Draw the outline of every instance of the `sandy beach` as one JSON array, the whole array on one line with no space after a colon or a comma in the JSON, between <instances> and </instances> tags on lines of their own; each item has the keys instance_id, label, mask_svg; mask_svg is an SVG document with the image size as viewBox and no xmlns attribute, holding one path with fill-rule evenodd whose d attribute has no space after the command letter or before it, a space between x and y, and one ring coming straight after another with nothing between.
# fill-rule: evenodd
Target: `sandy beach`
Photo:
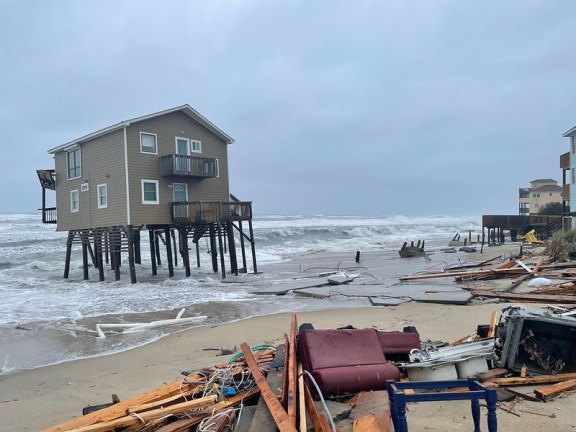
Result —
<instances>
[{"instance_id":1,"label":"sandy beach","mask_svg":"<svg viewBox=\"0 0 576 432\"><path fill-rule=\"evenodd\" d=\"M24 371L11 375L0 376L0 431L37 431L63 422L80 415L83 407L110 402L112 393L124 399L179 379L183 370L191 371L225 362L229 356L219 356L215 349L238 347L243 341L252 345L266 342L280 343L289 326L290 314L282 313L245 319L222 325L195 328L175 333L148 345L113 355L74 361ZM416 326L422 340L441 340L449 342L475 332L477 325L489 323L492 312L503 308L508 304L495 302L462 306L410 302L395 306L344 308L302 312L298 313L298 323L312 323L315 328L333 328L349 325L359 328L372 327L382 330L401 330L406 326ZM516 410L532 411L517 416L498 410L499 431L518 430L528 427L533 431L561 431L572 430L574 421L571 409L575 395L547 403L518 402ZM408 418L412 430L453 431L470 429L472 425L469 402L419 403L410 407ZM473 258L478 260L487 259L508 250L516 250L516 245L505 249L495 248ZM340 257L330 256L331 263ZM531 389L520 389L530 394ZM345 262L337 261L342 265L349 265ZM537 304L529 308L540 308ZM323 260L316 257L317 263Z\"/></svg>"}]
</instances>

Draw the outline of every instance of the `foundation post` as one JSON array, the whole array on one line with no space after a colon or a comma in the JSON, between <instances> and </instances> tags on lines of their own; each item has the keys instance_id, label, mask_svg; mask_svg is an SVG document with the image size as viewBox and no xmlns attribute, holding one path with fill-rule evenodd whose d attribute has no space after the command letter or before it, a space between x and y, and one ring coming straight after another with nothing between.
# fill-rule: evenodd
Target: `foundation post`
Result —
<instances>
[{"instance_id":1,"label":"foundation post","mask_svg":"<svg viewBox=\"0 0 576 432\"><path fill-rule=\"evenodd\" d=\"M69 231L67 241L66 247L65 264L64 273L63 278L68 279L69 277L70 262L71 256L72 243L75 235L73 231Z\"/></svg>"},{"instance_id":2,"label":"foundation post","mask_svg":"<svg viewBox=\"0 0 576 432\"><path fill-rule=\"evenodd\" d=\"M150 252L152 271L152 275L155 276L157 275L157 269L155 251L156 250L155 245L155 235L153 229L150 228L148 229L149 235Z\"/></svg>"},{"instance_id":3,"label":"foundation post","mask_svg":"<svg viewBox=\"0 0 576 432\"><path fill-rule=\"evenodd\" d=\"M129 268L131 283L134 284L138 281L136 280L135 261L135 251L134 234L132 225L128 225L126 231L128 247L128 254Z\"/></svg>"},{"instance_id":4,"label":"foundation post","mask_svg":"<svg viewBox=\"0 0 576 432\"><path fill-rule=\"evenodd\" d=\"M88 240L85 231L82 231L81 234L82 255L83 263L83 279L85 280L89 280L88 267Z\"/></svg>"},{"instance_id":5,"label":"foundation post","mask_svg":"<svg viewBox=\"0 0 576 432\"><path fill-rule=\"evenodd\" d=\"M165 241L167 257L169 273L169 276L172 277L174 276L174 270L172 256L172 248L170 236L170 228L166 227L165 230L165 235L166 241Z\"/></svg>"}]
</instances>

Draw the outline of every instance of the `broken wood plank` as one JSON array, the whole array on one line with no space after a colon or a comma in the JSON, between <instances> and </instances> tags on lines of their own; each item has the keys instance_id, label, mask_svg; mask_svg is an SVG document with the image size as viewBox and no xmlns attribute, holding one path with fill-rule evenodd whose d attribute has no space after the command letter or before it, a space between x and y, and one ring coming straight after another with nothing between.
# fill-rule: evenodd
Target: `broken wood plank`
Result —
<instances>
[{"instance_id":1,"label":"broken wood plank","mask_svg":"<svg viewBox=\"0 0 576 432\"><path fill-rule=\"evenodd\" d=\"M148 420L160 418L170 414L181 413L198 408L204 407L208 405L213 405L217 397L216 395L206 397L174 405L164 408L152 410L140 413L136 416L132 414L104 422L100 422L95 424L79 427L68 431L70 432L105 432L137 424Z\"/></svg>"},{"instance_id":2,"label":"broken wood plank","mask_svg":"<svg viewBox=\"0 0 576 432\"><path fill-rule=\"evenodd\" d=\"M173 382L112 405L107 408L82 416L44 430L44 432L61 432L70 430L100 422L108 421L117 418L125 416L126 412L131 406L146 403L180 394L183 385L190 389L188 384L183 384L181 379ZM202 375L190 375L184 379L191 381L204 381L207 379Z\"/></svg>"},{"instance_id":3,"label":"broken wood plank","mask_svg":"<svg viewBox=\"0 0 576 432\"><path fill-rule=\"evenodd\" d=\"M495 337L495 332L498 319L498 311L493 311L491 318L487 335L487 338L491 338Z\"/></svg>"},{"instance_id":4,"label":"broken wood plank","mask_svg":"<svg viewBox=\"0 0 576 432\"><path fill-rule=\"evenodd\" d=\"M350 416L354 421L354 426L353 431L361 431L388 432L392 431L389 401L387 391L372 391L370 392L360 392L356 401L355 406ZM373 420L377 420L377 424L373 425Z\"/></svg>"},{"instance_id":5,"label":"broken wood plank","mask_svg":"<svg viewBox=\"0 0 576 432\"><path fill-rule=\"evenodd\" d=\"M510 374L510 371L506 368L495 368L482 373L480 373L478 377L480 382L490 381L491 380L496 378L500 378L508 374Z\"/></svg>"},{"instance_id":6,"label":"broken wood plank","mask_svg":"<svg viewBox=\"0 0 576 432\"><path fill-rule=\"evenodd\" d=\"M552 398L566 391L576 389L576 379L570 380L551 385L538 388L534 390L536 397L546 402Z\"/></svg>"},{"instance_id":7,"label":"broken wood plank","mask_svg":"<svg viewBox=\"0 0 576 432\"><path fill-rule=\"evenodd\" d=\"M256 382L277 426L281 432L296 432L296 428L291 422L286 412L270 388L265 378L260 371L258 366L252 354L250 347L244 342L241 347L246 362Z\"/></svg>"},{"instance_id":8,"label":"broken wood plank","mask_svg":"<svg viewBox=\"0 0 576 432\"><path fill-rule=\"evenodd\" d=\"M299 416L299 431L306 431L307 429L306 407L305 402L304 387L303 368L301 364L302 363L298 363L298 394Z\"/></svg>"},{"instance_id":9,"label":"broken wood plank","mask_svg":"<svg viewBox=\"0 0 576 432\"><path fill-rule=\"evenodd\" d=\"M524 302L556 303L563 304L576 304L576 296L562 295L531 294L512 293L504 292L488 292L482 291L480 292L472 291L472 296L477 297L499 298L509 300Z\"/></svg>"},{"instance_id":10,"label":"broken wood plank","mask_svg":"<svg viewBox=\"0 0 576 432\"><path fill-rule=\"evenodd\" d=\"M304 388L305 400L306 408L312 422L314 428L314 432L333 432L325 417L321 414L317 412L313 399L306 383L304 383Z\"/></svg>"},{"instance_id":11,"label":"broken wood plank","mask_svg":"<svg viewBox=\"0 0 576 432\"><path fill-rule=\"evenodd\" d=\"M499 386L529 385L560 382L569 380L576 379L576 373L563 373L565 374L547 375L523 378L517 377L501 378L497 378L490 381Z\"/></svg>"},{"instance_id":12,"label":"broken wood plank","mask_svg":"<svg viewBox=\"0 0 576 432\"><path fill-rule=\"evenodd\" d=\"M390 432L393 430L390 426L390 418L383 414L370 414L357 418L359 419L354 420L352 432Z\"/></svg>"},{"instance_id":13,"label":"broken wood plank","mask_svg":"<svg viewBox=\"0 0 576 432\"><path fill-rule=\"evenodd\" d=\"M297 392L296 388L297 382L297 372L296 349L297 321L296 313L292 313L288 344L288 388L287 411L288 416L293 426L296 427L297 407Z\"/></svg>"}]
</instances>

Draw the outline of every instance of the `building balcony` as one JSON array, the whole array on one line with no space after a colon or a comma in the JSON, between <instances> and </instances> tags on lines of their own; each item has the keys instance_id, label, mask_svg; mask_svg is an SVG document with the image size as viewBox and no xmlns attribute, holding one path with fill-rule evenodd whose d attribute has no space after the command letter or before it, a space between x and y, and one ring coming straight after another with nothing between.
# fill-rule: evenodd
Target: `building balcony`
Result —
<instances>
[{"instance_id":1,"label":"building balcony","mask_svg":"<svg viewBox=\"0 0 576 432\"><path fill-rule=\"evenodd\" d=\"M562 195L562 199L565 201L570 201L570 184L566 184L564 185L563 186Z\"/></svg>"},{"instance_id":2,"label":"building balcony","mask_svg":"<svg viewBox=\"0 0 576 432\"><path fill-rule=\"evenodd\" d=\"M218 176L218 159L198 157L183 155L172 154L160 157L160 172L162 177L183 177L206 178L213 178Z\"/></svg>"},{"instance_id":3,"label":"building balcony","mask_svg":"<svg viewBox=\"0 0 576 432\"><path fill-rule=\"evenodd\" d=\"M170 213L172 223L184 225L191 224L236 221L248 221L252 219L252 203L239 201L226 202L212 201L197 201L193 202L170 202Z\"/></svg>"},{"instance_id":4,"label":"building balcony","mask_svg":"<svg viewBox=\"0 0 576 432\"><path fill-rule=\"evenodd\" d=\"M561 169L566 170L570 169L570 152L566 152L560 156L560 167Z\"/></svg>"}]
</instances>

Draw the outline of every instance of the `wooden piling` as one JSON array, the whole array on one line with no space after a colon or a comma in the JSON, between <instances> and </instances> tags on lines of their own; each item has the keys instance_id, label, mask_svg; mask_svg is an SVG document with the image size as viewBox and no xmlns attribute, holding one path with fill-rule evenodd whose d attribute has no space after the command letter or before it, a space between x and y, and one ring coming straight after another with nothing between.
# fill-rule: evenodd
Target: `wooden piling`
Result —
<instances>
[{"instance_id":1,"label":"wooden piling","mask_svg":"<svg viewBox=\"0 0 576 432\"><path fill-rule=\"evenodd\" d=\"M228 243L229 254L231 267L231 272L237 276L238 274L238 268L236 250L235 240L232 222L228 221L230 222L226 222L226 227Z\"/></svg>"},{"instance_id":2,"label":"wooden piling","mask_svg":"<svg viewBox=\"0 0 576 432\"><path fill-rule=\"evenodd\" d=\"M218 241L219 247L220 259L221 271L222 279L225 279L226 277L225 263L224 256L223 244L221 224L222 223L218 222L216 223L217 229Z\"/></svg>"},{"instance_id":3,"label":"wooden piling","mask_svg":"<svg viewBox=\"0 0 576 432\"><path fill-rule=\"evenodd\" d=\"M65 264L63 279L68 279L69 277L70 264L71 256L72 243L75 235L73 231L69 231L67 241L66 247Z\"/></svg>"},{"instance_id":4,"label":"wooden piling","mask_svg":"<svg viewBox=\"0 0 576 432\"><path fill-rule=\"evenodd\" d=\"M85 280L89 280L88 263L88 240L85 231L83 231L80 236L81 238L82 253L83 267L83 279Z\"/></svg>"},{"instance_id":5,"label":"wooden piling","mask_svg":"<svg viewBox=\"0 0 576 432\"><path fill-rule=\"evenodd\" d=\"M166 240L165 242L166 250L168 265L169 272L169 276L172 277L174 276L174 270L172 256L172 250L170 238L170 228L166 227L165 230L165 236Z\"/></svg>"},{"instance_id":6,"label":"wooden piling","mask_svg":"<svg viewBox=\"0 0 576 432\"><path fill-rule=\"evenodd\" d=\"M155 250L156 252L155 241L155 235L153 229L149 228L148 230L149 232L150 254L152 270L152 275L155 276L157 275L157 268Z\"/></svg>"},{"instance_id":7,"label":"wooden piling","mask_svg":"<svg viewBox=\"0 0 576 432\"><path fill-rule=\"evenodd\" d=\"M130 272L131 283L134 284L138 281L136 280L135 261L135 255L134 238L133 225L128 225L126 232L127 237L128 249L129 272Z\"/></svg>"},{"instance_id":8,"label":"wooden piling","mask_svg":"<svg viewBox=\"0 0 576 432\"><path fill-rule=\"evenodd\" d=\"M249 228L251 243L251 248L253 263L253 269L254 274L257 274L257 264L256 259L255 244L253 230L252 220L251 219L247 222L249 222Z\"/></svg>"}]
</instances>

